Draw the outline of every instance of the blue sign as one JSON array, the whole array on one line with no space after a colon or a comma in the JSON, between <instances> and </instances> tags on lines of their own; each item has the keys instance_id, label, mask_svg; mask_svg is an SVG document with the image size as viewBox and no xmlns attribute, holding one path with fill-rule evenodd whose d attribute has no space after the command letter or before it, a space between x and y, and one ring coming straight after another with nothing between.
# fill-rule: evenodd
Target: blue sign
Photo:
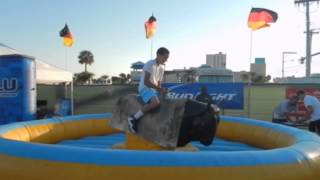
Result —
<instances>
[{"instance_id":1,"label":"blue sign","mask_svg":"<svg viewBox=\"0 0 320 180\"><path fill-rule=\"evenodd\" d=\"M243 84L239 83L193 83L189 84L169 83L163 83L161 87L168 88L169 91L168 96L168 97L172 99L184 98L195 99L198 94L200 94L200 90L202 86L206 86L208 90L208 94L212 97L213 103L221 108L228 109L243 109L243 98L244 100L243 93Z\"/></svg>"}]
</instances>

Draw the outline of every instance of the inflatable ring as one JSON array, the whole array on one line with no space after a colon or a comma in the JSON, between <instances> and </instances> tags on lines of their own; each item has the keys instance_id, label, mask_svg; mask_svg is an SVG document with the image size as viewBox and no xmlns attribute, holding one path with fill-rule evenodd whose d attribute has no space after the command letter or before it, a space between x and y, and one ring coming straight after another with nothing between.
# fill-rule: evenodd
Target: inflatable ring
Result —
<instances>
[{"instance_id":1,"label":"inflatable ring","mask_svg":"<svg viewBox=\"0 0 320 180\"><path fill-rule=\"evenodd\" d=\"M241 142L260 148L260 150L242 151L208 151L188 152L166 151L147 151L85 148L58 145L54 143L67 139L74 139L92 135L104 135L118 133L120 132L108 126L111 114L98 114L94 115L84 115L16 123L0 126L0 169L1 179L34 180L38 179L55 180L61 179L72 180L85 180L89 179L100 180L112 179L163 180L171 179L192 180L212 179L263 180L317 180L320 176L320 138L316 135L306 131L271 123L244 118L222 116L218 129L217 136L226 140Z\"/></svg>"}]
</instances>

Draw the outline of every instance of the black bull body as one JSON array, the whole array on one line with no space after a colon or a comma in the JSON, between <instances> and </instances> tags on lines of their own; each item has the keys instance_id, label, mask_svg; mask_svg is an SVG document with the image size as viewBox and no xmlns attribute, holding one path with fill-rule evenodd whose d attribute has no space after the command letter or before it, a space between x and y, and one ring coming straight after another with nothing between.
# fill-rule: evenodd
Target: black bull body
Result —
<instances>
[{"instance_id":1,"label":"black bull body","mask_svg":"<svg viewBox=\"0 0 320 180\"><path fill-rule=\"evenodd\" d=\"M201 103L196 101L188 100L185 104L185 109L184 111L182 123L180 128L177 146L183 146L192 141L200 141L201 144L206 145L210 145L214 138L216 131L218 123L219 117L215 111L215 109L208 104Z\"/></svg>"},{"instance_id":2,"label":"black bull body","mask_svg":"<svg viewBox=\"0 0 320 180\"><path fill-rule=\"evenodd\" d=\"M137 134L145 139L153 142L167 148L173 148L183 146L192 141L199 141L204 145L210 145L214 138L218 123L218 118L217 113L214 108L210 105L191 100L183 99L162 99L161 102L160 108L154 110L144 115L139 121ZM118 129L129 132L128 129L127 119L129 115L133 114L139 110L143 105L138 99L136 95L129 95L120 98L117 103L113 111L112 119L110 123L111 126Z\"/></svg>"}]
</instances>

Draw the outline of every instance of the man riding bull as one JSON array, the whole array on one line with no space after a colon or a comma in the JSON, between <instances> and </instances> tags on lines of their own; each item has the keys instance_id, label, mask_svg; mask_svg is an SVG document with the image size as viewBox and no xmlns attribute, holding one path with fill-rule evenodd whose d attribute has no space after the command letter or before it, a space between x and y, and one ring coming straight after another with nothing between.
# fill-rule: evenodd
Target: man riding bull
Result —
<instances>
[{"instance_id":1,"label":"man riding bull","mask_svg":"<svg viewBox=\"0 0 320 180\"><path fill-rule=\"evenodd\" d=\"M166 47L162 47L157 50L157 55L154 60L150 60L144 65L143 70L140 81L139 88L139 94L145 104L139 111L133 114L128 117L128 127L131 133L135 133L138 131L137 126L138 128L139 119L141 119L144 114L160 106L160 101L157 94L162 94L167 93L165 89L161 87L161 82L163 78L164 72L164 63L168 60L169 56L169 51Z\"/></svg>"}]
</instances>

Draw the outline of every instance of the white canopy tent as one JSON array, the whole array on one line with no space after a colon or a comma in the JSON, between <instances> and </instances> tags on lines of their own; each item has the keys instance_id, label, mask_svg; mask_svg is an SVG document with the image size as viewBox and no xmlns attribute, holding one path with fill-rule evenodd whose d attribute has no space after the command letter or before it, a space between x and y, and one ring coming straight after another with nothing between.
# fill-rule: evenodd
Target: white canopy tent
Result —
<instances>
[{"instance_id":1,"label":"white canopy tent","mask_svg":"<svg viewBox=\"0 0 320 180\"><path fill-rule=\"evenodd\" d=\"M32 58L35 60L36 70L36 83L39 84L54 84L63 83L70 84L71 88L70 87L71 110L72 116L74 111L73 100L74 102L73 93L73 73L65 70L61 68L48 64L36 58ZM1 43L0 44L0 56L3 55L21 55L29 57L32 57L15 50L15 49Z\"/></svg>"},{"instance_id":2,"label":"white canopy tent","mask_svg":"<svg viewBox=\"0 0 320 180\"><path fill-rule=\"evenodd\" d=\"M73 74L73 73L46 63L45 62L40 60L41 59L33 58L35 59L36 69L36 82L39 84L51 84L67 82L72 82ZM28 56L12 48L1 43L0 44L0 55L21 55Z\"/></svg>"},{"instance_id":3,"label":"white canopy tent","mask_svg":"<svg viewBox=\"0 0 320 180\"><path fill-rule=\"evenodd\" d=\"M36 82L39 84L52 84L64 82L72 82L72 78L73 74L70 72L54 66L48 64L38 59L35 59L36 67Z\"/></svg>"}]
</instances>

